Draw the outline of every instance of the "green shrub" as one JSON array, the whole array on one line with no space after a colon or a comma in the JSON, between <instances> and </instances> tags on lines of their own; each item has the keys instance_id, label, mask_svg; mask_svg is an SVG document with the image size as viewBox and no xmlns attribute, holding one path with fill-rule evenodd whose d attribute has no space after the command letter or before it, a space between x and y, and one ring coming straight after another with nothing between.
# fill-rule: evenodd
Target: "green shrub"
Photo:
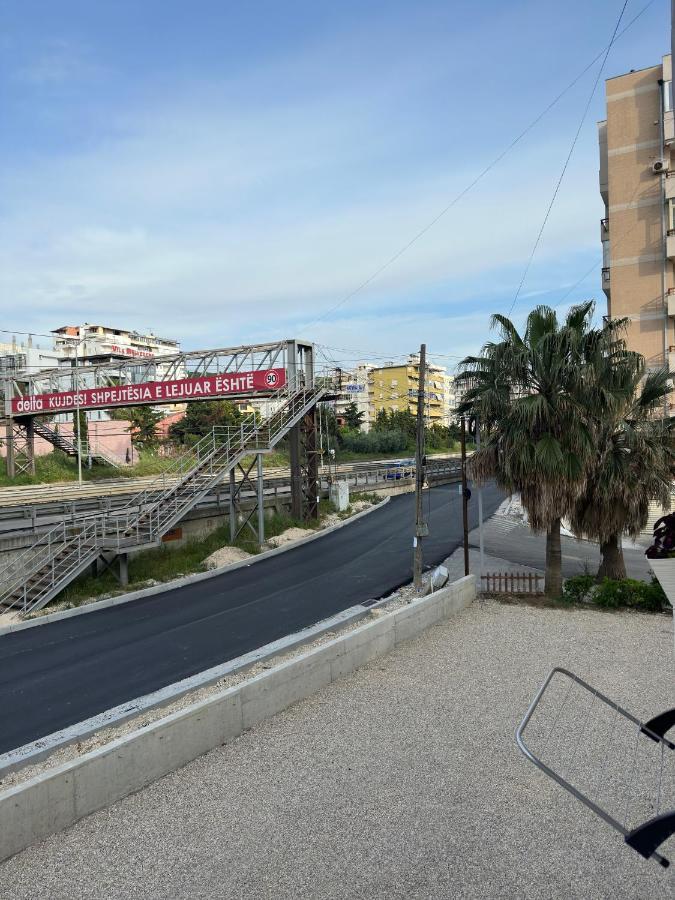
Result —
<instances>
[{"instance_id":1,"label":"green shrub","mask_svg":"<svg viewBox=\"0 0 675 900\"><path fill-rule=\"evenodd\" d=\"M591 602L596 584L595 578L592 575L584 574L571 577L566 580L564 584L562 597L563 601L572 603Z\"/></svg>"},{"instance_id":2,"label":"green shrub","mask_svg":"<svg viewBox=\"0 0 675 900\"><path fill-rule=\"evenodd\" d=\"M373 430L367 433L348 431L341 434L341 442L345 450L360 453L392 453L408 451L412 445L407 435L401 430L377 431Z\"/></svg>"},{"instance_id":3,"label":"green shrub","mask_svg":"<svg viewBox=\"0 0 675 900\"><path fill-rule=\"evenodd\" d=\"M630 608L653 612L663 611L671 607L658 581L654 577L649 583L629 578L618 580L605 578L598 584L592 575L578 575L566 580L563 590L562 600L571 603L590 603L607 609Z\"/></svg>"}]
</instances>

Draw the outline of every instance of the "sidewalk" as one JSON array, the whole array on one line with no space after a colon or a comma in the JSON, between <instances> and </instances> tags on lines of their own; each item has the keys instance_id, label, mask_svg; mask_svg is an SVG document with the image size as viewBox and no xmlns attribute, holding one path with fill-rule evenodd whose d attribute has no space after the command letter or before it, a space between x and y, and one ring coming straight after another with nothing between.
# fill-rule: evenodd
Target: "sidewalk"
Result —
<instances>
[{"instance_id":1,"label":"sidewalk","mask_svg":"<svg viewBox=\"0 0 675 900\"><path fill-rule=\"evenodd\" d=\"M504 515L503 511L508 508L508 500L498 511L484 523L484 554L513 562L514 571L525 571L527 566L543 572L545 568L546 552L546 534L536 534L515 515ZM594 575L600 563L599 545L562 534L561 539L563 577L568 577L589 572ZM628 577L647 581L651 581L652 573L644 553L645 547L625 541L623 550ZM470 531L469 540L471 548L479 548L479 529Z\"/></svg>"},{"instance_id":2,"label":"sidewalk","mask_svg":"<svg viewBox=\"0 0 675 900\"><path fill-rule=\"evenodd\" d=\"M672 621L669 617L501 604L482 600L418 638L159 782L0 865L0 897L12 898L274 898L516 898L638 898L670 895L670 875L625 847L620 837L529 764L515 747L514 732L537 688L553 665L564 664L637 714L649 716L673 704Z\"/></svg>"}]
</instances>

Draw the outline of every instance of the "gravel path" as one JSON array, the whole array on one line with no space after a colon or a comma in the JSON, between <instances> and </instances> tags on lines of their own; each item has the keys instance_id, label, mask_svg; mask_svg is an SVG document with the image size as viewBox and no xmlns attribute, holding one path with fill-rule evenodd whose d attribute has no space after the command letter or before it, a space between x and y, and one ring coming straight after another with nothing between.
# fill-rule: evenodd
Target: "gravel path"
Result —
<instances>
[{"instance_id":1,"label":"gravel path","mask_svg":"<svg viewBox=\"0 0 675 900\"><path fill-rule=\"evenodd\" d=\"M526 762L515 746L514 731L539 683L554 664L564 664L640 715L650 715L673 703L673 620L664 616L553 609L481 601L412 642L143 791L0 865L0 897L5 898L300 898L639 898L672 896L671 876L625 847L617 835Z\"/></svg>"}]
</instances>

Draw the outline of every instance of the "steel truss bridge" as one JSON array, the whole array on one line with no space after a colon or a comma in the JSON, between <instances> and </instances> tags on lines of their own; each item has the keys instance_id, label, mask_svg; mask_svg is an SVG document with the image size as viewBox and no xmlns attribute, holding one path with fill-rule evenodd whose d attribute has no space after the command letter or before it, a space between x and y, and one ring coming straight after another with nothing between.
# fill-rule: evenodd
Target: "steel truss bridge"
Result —
<instances>
[{"instance_id":1,"label":"steel truss bridge","mask_svg":"<svg viewBox=\"0 0 675 900\"><path fill-rule=\"evenodd\" d=\"M245 527L253 532L259 544L264 543L264 487L262 455L271 452L281 439L288 438L290 457L291 511L296 519L318 518L319 489L316 408L318 401L334 398L339 387L334 375L316 376L314 346L293 339L273 343L177 354L144 361L122 359L113 363L16 374L4 381L5 427L8 473L35 472L34 436L51 432L43 417L55 415L51 412L16 413L17 408L34 410L43 396L75 392L79 400L73 411L105 407L92 396L92 391L128 384L177 383L215 375L233 378L240 373L283 372L282 386L276 390L266 387L211 394L207 399L263 397L269 399L269 413L264 419L249 418L234 428L214 428L151 484L123 506L72 522L64 521L35 539L32 545L0 573L0 608L17 610L22 617L42 607L89 567L117 563L121 583L128 583L127 554L160 544L164 535L196 505L228 479L230 486L232 540ZM257 497L256 507L239 516L237 504L246 491ZM140 400L116 405L141 405L148 401ZM177 379L178 374L187 372L188 379ZM181 402L175 396L162 402Z\"/></svg>"}]
</instances>

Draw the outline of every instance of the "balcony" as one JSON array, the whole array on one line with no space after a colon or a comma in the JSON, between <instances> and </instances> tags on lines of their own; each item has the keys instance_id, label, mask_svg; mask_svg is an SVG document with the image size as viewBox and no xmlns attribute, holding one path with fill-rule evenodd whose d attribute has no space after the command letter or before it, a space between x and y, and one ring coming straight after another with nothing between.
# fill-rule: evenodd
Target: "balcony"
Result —
<instances>
[{"instance_id":1,"label":"balcony","mask_svg":"<svg viewBox=\"0 0 675 900\"><path fill-rule=\"evenodd\" d=\"M666 200L675 199L675 171L669 171L666 173L665 184L665 196Z\"/></svg>"},{"instance_id":2,"label":"balcony","mask_svg":"<svg viewBox=\"0 0 675 900\"><path fill-rule=\"evenodd\" d=\"M602 242L609 240L609 218L604 218L600 220L600 238Z\"/></svg>"},{"instance_id":3,"label":"balcony","mask_svg":"<svg viewBox=\"0 0 675 900\"><path fill-rule=\"evenodd\" d=\"M610 287L610 267L602 267L602 288L605 293L607 297L609 297Z\"/></svg>"},{"instance_id":4,"label":"balcony","mask_svg":"<svg viewBox=\"0 0 675 900\"><path fill-rule=\"evenodd\" d=\"M675 316L675 288L670 288L667 293L667 310L668 316Z\"/></svg>"},{"instance_id":5,"label":"balcony","mask_svg":"<svg viewBox=\"0 0 675 900\"><path fill-rule=\"evenodd\" d=\"M675 229L669 229L667 233L666 244L666 254L667 258L672 260L675 259Z\"/></svg>"}]
</instances>

